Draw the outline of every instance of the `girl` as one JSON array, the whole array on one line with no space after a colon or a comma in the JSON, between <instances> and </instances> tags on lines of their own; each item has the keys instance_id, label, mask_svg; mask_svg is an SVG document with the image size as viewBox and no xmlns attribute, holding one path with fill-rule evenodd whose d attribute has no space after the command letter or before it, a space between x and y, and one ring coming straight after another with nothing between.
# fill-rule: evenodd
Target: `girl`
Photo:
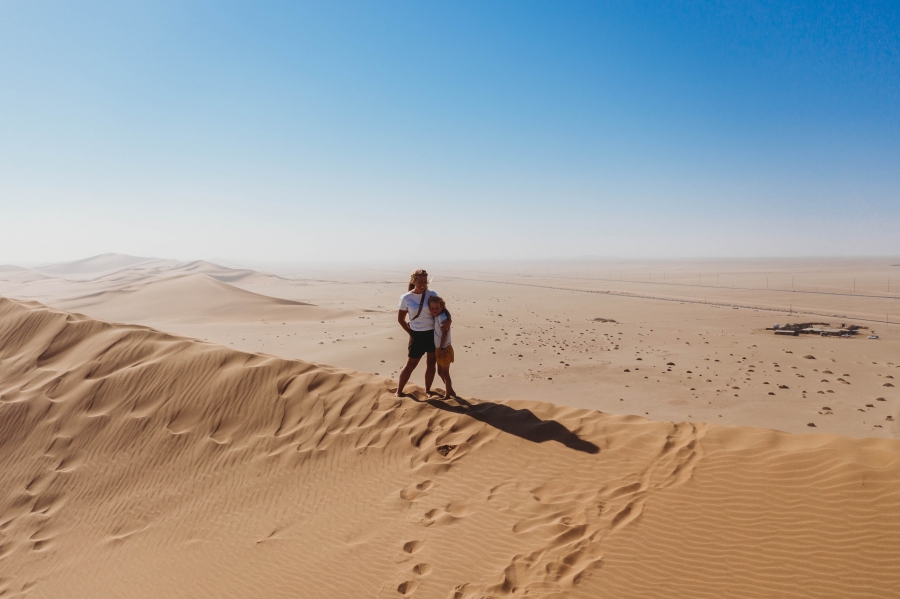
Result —
<instances>
[{"instance_id":1,"label":"girl","mask_svg":"<svg viewBox=\"0 0 900 599\"><path fill-rule=\"evenodd\" d=\"M443 399L448 399L455 396L449 371L450 365L454 360L454 352L451 344L450 321L450 314L446 308L445 301L435 294L428 299L428 306L434 321L434 345L436 349L436 360L438 374L444 383L446 391Z\"/></svg>"}]
</instances>

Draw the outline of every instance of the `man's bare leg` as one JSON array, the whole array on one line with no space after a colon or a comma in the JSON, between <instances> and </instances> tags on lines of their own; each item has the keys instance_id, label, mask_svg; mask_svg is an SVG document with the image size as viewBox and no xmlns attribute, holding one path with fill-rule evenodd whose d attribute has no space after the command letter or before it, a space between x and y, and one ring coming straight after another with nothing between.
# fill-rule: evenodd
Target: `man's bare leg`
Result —
<instances>
[{"instance_id":1,"label":"man's bare leg","mask_svg":"<svg viewBox=\"0 0 900 599\"><path fill-rule=\"evenodd\" d=\"M396 394L397 397L403 397L404 393L403 390L413 372L417 366L421 358L409 358L407 363L401 372L399 377L398 388ZM426 372L426 382L427 380L427 370Z\"/></svg>"},{"instance_id":2,"label":"man's bare leg","mask_svg":"<svg viewBox=\"0 0 900 599\"><path fill-rule=\"evenodd\" d=\"M426 354L427 358L425 377L426 395L432 394L431 388L435 377L436 367L436 357L434 352L430 352Z\"/></svg>"}]
</instances>

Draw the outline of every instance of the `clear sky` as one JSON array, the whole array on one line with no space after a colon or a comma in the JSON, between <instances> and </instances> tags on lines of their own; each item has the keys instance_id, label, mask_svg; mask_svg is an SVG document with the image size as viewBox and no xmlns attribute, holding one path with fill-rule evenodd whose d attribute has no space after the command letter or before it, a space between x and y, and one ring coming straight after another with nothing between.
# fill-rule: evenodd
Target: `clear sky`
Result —
<instances>
[{"instance_id":1,"label":"clear sky","mask_svg":"<svg viewBox=\"0 0 900 599\"><path fill-rule=\"evenodd\" d=\"M110 251L186 259L220 257L235 260L390 260L418 254L446 259L509 258L900 255L900 3L674 2L211 2L76 2L25 0L0 2L0 263L73 259Z\"/></svg>"}]
</instances>

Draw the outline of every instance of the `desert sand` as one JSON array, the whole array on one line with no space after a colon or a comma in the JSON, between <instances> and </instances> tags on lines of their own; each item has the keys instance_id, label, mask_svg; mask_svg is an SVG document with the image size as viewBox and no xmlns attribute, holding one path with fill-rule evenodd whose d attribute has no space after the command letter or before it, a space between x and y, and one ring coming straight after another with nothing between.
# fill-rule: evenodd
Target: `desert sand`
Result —
<instances>
[{"instance_id":1,"label":"desert sand","mask_svg":"<svg viewBox=\"0 0 900 599\"><path fill-rule=\"evenodd\" d=\"M0 267L0 447L4 465L0 495L0 597L645 597L895 597L900 584L900 463L897 326L878 321L878 310L898 304L888 291L873 288L892 263L804 264L811 293L752 287L761 271L798 272L797 265L715 264L745 288L694 287L687 272L697 265L670 266L665 284L607 277L581 266L483 267L445 265L431 285L447 298L454 317L454 383L463 398L446 402L426 398L420 386L403 400L391 396L406 346L396 322L396 301L406 284L403 269L348 271L331 278L299 269L277 273L111 255L45 268ZM775 337L766 325L818 319L862 323L881 338ZM845 267L861 276L860 290L832 295Z\"/></svg>"},{"instance_id":2,"label":"desert sand","mask_svg":"<svg viewBox=\"0 0 900 599\"><path fill-rule=\"evenodd\" d=\"M815 432L893 438L900 436L900 271L900 259L654 263L596 263L548 265L445 265L431 268L434 289L446 297L455 321L454 337L458 360L453 369L459 393L488 400L524 399L663 420L754 426L796 433ZM405 361L405 337L395 320L397 303L411 269L345 269L314 267L286 269L280 275L207 263L110 255L37 269L0 266L0 295L29 300L108 321L140 324L250 352L321 363L395 378ZM765 328L779 322L856 323L870 328L856 338L777 337ZM412 381L424 384L421 366Z\"/></svg>"}]
</instances>

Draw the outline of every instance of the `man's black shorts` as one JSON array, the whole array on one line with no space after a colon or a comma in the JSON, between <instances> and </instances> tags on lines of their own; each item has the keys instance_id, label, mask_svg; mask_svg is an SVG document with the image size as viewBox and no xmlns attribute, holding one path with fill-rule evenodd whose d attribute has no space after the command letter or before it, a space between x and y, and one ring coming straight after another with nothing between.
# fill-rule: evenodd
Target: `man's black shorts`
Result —
<instances>
[{"instance_id":1,"label":"man's black shorts","mask_svg":"<svg viewBox=\"0 0 900 599\"><path fill-rule=\"evenodd\" d=\"M434 330L420 331L413 330L411 333L412 343L409 348L408 358L420 358L427 353L432 353L435 351L434 338Z\"/></svg>"}]
</instances>

